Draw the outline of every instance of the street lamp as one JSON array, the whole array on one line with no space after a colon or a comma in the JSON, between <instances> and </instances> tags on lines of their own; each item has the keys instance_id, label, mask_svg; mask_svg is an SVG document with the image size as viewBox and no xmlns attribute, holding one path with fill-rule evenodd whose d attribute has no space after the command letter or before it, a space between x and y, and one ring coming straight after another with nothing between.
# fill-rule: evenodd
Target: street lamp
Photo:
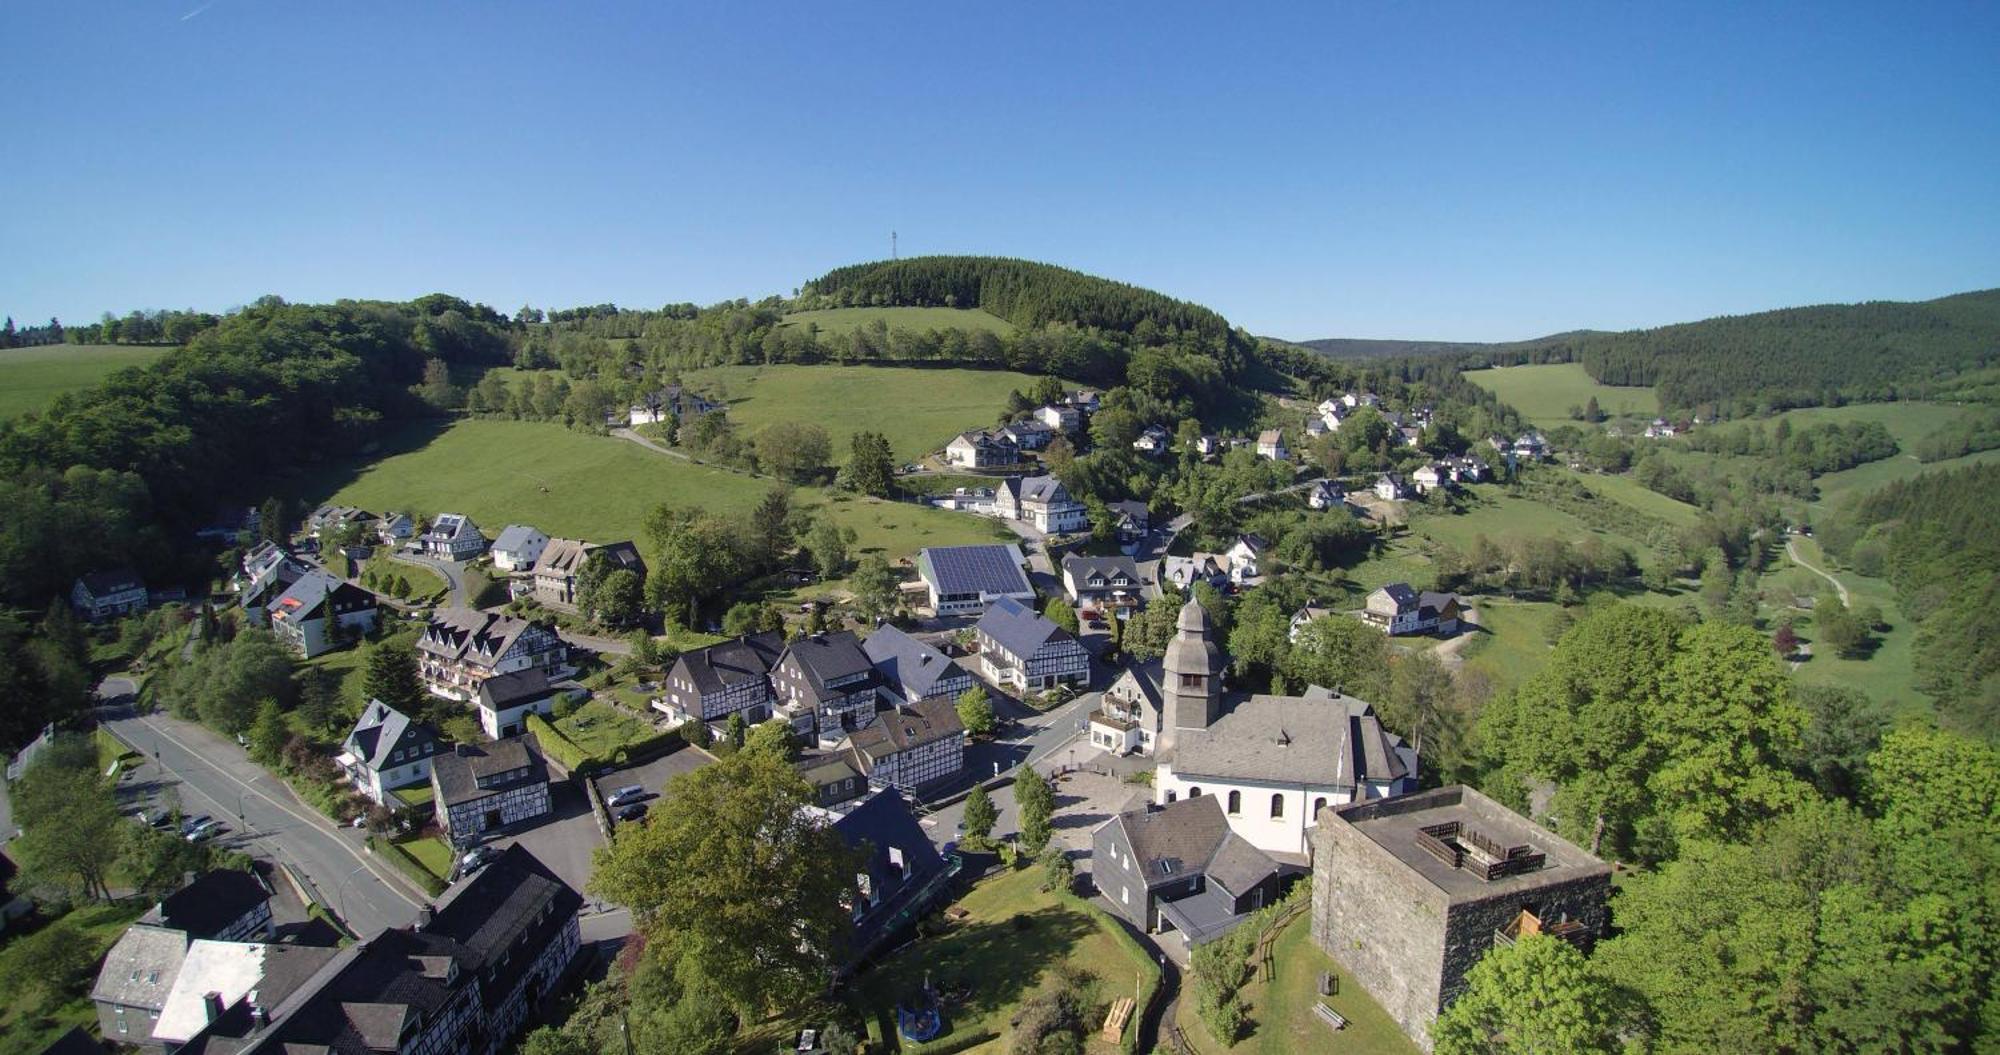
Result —
<instances>
[{"instance_id":1,"label":"street lamp","mask_svg":"<svg viewBox=\"0 0 2000 1055\"><path fill-rule=\"evenodd\" d=\"M345 910L343 890L345 884L366 867L365 862L341 878L335 885L334 894L338 911L340 915L342 924L352 930L352 925Z\"/></svg>"}]
</instances>

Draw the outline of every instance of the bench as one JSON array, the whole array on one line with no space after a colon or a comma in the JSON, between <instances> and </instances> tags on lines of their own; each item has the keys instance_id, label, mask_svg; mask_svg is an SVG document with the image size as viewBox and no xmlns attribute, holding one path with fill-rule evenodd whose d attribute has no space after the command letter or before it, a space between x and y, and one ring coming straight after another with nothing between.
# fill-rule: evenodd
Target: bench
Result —
<instances>
[{"instance_id":1,"label":"bench","mask_svg":"<svg viewBox=\"0 0 2000 1055\"><path fill-rule=\"evenodd\" d=\"M1107 1043L1117 1044L1125 1026L1129 1020L1135 1007L1135 1000L1131 997L1121 997L1115 1001L1110 1008L1102 1029L1102 1036Z\"/></svg>"},{"instance_id":2,"label":"bench","mask_svg":"<svg viewBox=\"0 0 2000 1055\"><path fill-rule=\"evenodd\" d=\"M1315 1002L1314 1013L1336 1031L1345 1027L1347 1020L1340 1014L1328 1005L1322 1002Z\"/></svg>"}]
</instances>

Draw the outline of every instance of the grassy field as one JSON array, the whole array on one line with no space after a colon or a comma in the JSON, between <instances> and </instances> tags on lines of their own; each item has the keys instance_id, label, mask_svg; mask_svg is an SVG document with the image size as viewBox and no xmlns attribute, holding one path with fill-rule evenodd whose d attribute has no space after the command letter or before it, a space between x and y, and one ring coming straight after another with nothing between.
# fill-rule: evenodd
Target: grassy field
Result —
<instances>
[{"instance_id":1,"label":"grassy field","mask_svg":"<svg viewBox=\"0 0 2000 1055\"><path fill-rule=\"evenodd\" d=\"M1898 716L1929 716L1931 702L1913 689L1915 625L1905 617L1888 582L1838 570L1813 539L1796 539L1799 556L1814 566L1831 572L1850 592L1851 604L1857 608L1873 605L1880 609L1889 630L1876 636L1878 644L1864 657L1846 658L1822 648L1797 668L1797 676L1802 682L1855 689L1888 706ZM1790 617L1799 636L1810 642L1816 634L1810 614L1789 608L1785 595L1815 596L1832 589L1825 579L1791 562L1780 553L1772 571L1758 581L1767 603L1759 612L1773 630L1780 618Z\"/></svg>"},{"instance_id":2,"label":"grassy field","mask_svg":"<svg viewBox=\"0 0 2000 1055\"><path fill-rule=\"evenodd\" d=\"M0 1003L0 1055L35 1055L74 1025L96 1034L96 1011L88 995L95 976L95 966L73 991L51 997L41 1009L25 1006L26 994L10 991ZM94 957L101 957L118 940L128 925L151 905L129 903L112 905L89 905L72 911L61 919L80 930ZM18 936L11 936L0 948L0 975L28 980L33 972L10 963Z\"/></svg>"},{"instance_id":3,"label":"grassy field","mask_svg":"<svg viewBox=\"0 0 2000 1055\"><path fill-rule=\"evenodd\" d=\"M805 327L817 324L821 337L844 335L859 327L870 325L879 319L892 329L925 330L958 329L1006 334L1013 332L1013 324L978 309L959 309L935 307L856 307L797 312L784 317L780 327Z\"/></svg>"},{"instance_id":4,"label":"grassy field","mask_svg":"<svg viewBox=\"0 0 2000 1055\"><path fill-rule=\"evenodd\" d=\"M1580 363L1566 363L1507 367L1466 371L1463 376L1512 406L1536 426L1546 428L1572 422L1569 408L1583 406L1594 396L1603 412L1612 416L1631 415L1651 417L1659 412L1658 398L1654 388L1601 385L1591 378Z\"/></svg>"},{"instance_id":5,"label":"grassy field","mask_svg":"<svg viewBox=\"0 0 2000 1055\"><path fill-rule=\"evenodd\" d=\"M399 844L418 863L438 879L445 880L450 876L453 865L452 849L438 837L429 836L405 841Z\"/></svg>"},{"instance_id":6,"label":"grassy field","mask_svg":"<svg viewBox=\"0 0 2000 1055\"><path fill-rule=\"evenodd\" d=\"M62 393L88 387L118 369L147 364L171 349L163 347L145 347L110 345L72 345L64 344L0 350L0 419L44 408Z\"/></svg>"},{"instance_id":7,"label":"grassy field","mask_svg":"<svg viewBox=\"0 0 2000 1055\"><path fill-rule=\"evenodd\" d=\"M1912 455L1904 454L1818 477L1817 482L1819 497L1813 506L1822 510L1839 504L1852 496L1863 494L1891 483L1929 472L1945 471L2000 460L2000 449L1972 453L1966 456L1929 463L1918 462Z\"/></svg>"},{"instance_id":8,"label":"grassy field","mask_svg":"<svg viewBox=\"0 0 2000 1055\"><path fill-rule=\"evenodd\" d=\"M1601 496L1629 506L1643 513L1663 519L1676 528L1691 525L1699 519L1702 511L1696 507L1645 488L1629 475L1607 475L1595 473L1576 473L1577 479Z\"/></svg>"},{"instance_id":9,"label":"grassy field","mask_svg":"<svg viewBox=\"0 0 2000 1055\"><path fill-rule=\"evenodd\" d=\"M1271 946L1275 977L1259 976L1239 991L1255 1027L1250 1034L1232 1046L1223 1045L1208 1032L1195 1010L1193 998L1184 995L1177 1009L1177 1021L1201 1053L1226 1052L1232 1055L1290 1055L1301 1052L1380 1055L1414 1055L1419 1050L1360 985L1311 940L1309 914L1290 923ZM1348 1021L1347 1027L1335 1033L1311 1011L1314 1005L1323 1000ZM1340 978L1339 990L1332 996L1321 998L1317 991L1319 974L1328 970Z\"/></svg>"},{"instance_id":10,"label":"grassy field","mask_svg":"<svg viewBox=\"0 0 2000 1055\"><path fill-rule=\"evenodd\" d=\"M598 541L643 540L646 517L660 504L738 514L749 512L773 483L769 480L684 462L618 439L573 432L552 424L464 418L421 445L321 480L301 482L298 497L311 504L330 501L374 509L466 512L491 535L510 523L531 524L549 535ZM826 506L837 521L857 531L856 553L878 550L892 557L913 556L919 547L989 541L996 537L993 521L911 504L852 498L828 502L824 491L805 487L794 494L799 507Z\"/></svg>"},{"instance_id":11,"label":"grassy field","mask_svg":"<svg viewBox=\"0 0 2000 1055\"><path fill-rule=\"evenodd\" d=\"M1468 551L1481 534L1496 544L1511 538L1557 537L1573 541L1592 530L1573 516L1544 504L1508 495L1498 485L1473 489L1482 500L1463 514L1432 514L1422 510L1420 504L1412 503L1409 527L1412 532L1452 546L1463 552Z\"/></svg>"},{"instance_id":12,"label":"grassy field","mask_svg":"<svg viewBox=\"0 0 2000 1055\"><path fill-rule=\"evenodd\" d=\"M994 424L1011 390L1028 390L1037 378L1009 371L873 366L779 365L716 367L688 373L683 379L707 394L726 396L732 420L749 432L782 421L813 422L825 427L833 439L833 460L843 464L849 455L849 437L859 428L884 432L900 464L939 449L960 431Z\"/></svg>"},{"instance_id":13,"label":"grassy field","mask_svg":"<svg viewBox=\"0 0 2000 1055\"><path fill-rule=\"evenodd\" d=\"M940 936L923 939L856 980L854 998L864 1017L881 1019L893 1033L895 1004L917 992L927 976L939 987L971 986L965 1003L947 1009L947 1033L926 1044L902 1043L904 1055L944 1052L998 1055L1007 1051L1008 1021L1021 1002L1054 983L1049 970L1063 961L1089 971L1097 978L1097 1018L1091 1025L1101 1026L1102 1007L1114 997L1132 993L1136 973L1152 966L1138 962L1101 922L1078 907L1082 903L1040 892L1041 869L1031 868L983 880L955 904L971 914ZM1096 1055L1117 1050L1093 1030L1085 1050Z\"/></svg>"},{"instance_id":14,"label":"grassy field","mask_svg":"<svg viewBox=\"0 0 2000 1055\"><path fill-rule=\"evenodd\" d=\"M1482 627L1464 651L1467 666L1484 674L1489 680L1495 695L1511 690L1544 666L1551 650L1546 638L1548 622L1559 606L1546 602L1518 602L1483 596L1472 599Z\"/></svg>"},{"instance_id":15,"label":"grassy field","mask_svg":"<svg viewBox=\"0 0 2000 1055\"><path fill-rule=\"evenodd\" d=\"M621 747L653 735L656 731L650 725L627 714L616 707L597 700L590 700L572 714L553 723L555 728L589 755L596 757L609 757Z\"/></svg>"}]
</instances>

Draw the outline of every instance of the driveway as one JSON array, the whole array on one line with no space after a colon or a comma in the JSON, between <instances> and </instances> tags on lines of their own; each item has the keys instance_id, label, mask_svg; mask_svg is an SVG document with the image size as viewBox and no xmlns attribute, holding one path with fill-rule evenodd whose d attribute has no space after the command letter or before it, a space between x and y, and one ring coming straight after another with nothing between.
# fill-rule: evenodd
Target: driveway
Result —
<instances>
[{"instance_id":1,"label":"driveway","mask_svg":"<svg viewBox=\"0 0 2000 1055\"><path fill-rule=\"evenodd\" d=\"M443 605L455 607L466 607L466 601L463 570L459 564L422 555L399 552L390 554L390 560L429 568L446 580L449 586Z\"/></svg>"},{"instance_id":2,"label":"driveway","mask_svg":"<svg viewBox=\"0 0 2000 1055\"><path fill-rule=\"evenodd\" d=\"M593 779L601 796L608 796L620 787L637 785L643 788L649 797L641 800L657 804L657 800L665 794L671 780L675 777L703 767L715 761L714 757L705 752L682 747L674 752L651 761L619 769L606 771Z\"/></svg>"},{"instance_id":3,"label":"driveway","mask_svg":"<svg viewBox=\"0 0 2000 1055\"><path fill-rule=\"evenodd\" d=\"M584 892L591 872L593 851L604 843L582 786L571 780L551 781L552 814L540 824L490 842L500 848L519 843L578 892Z\"/></svg>"}]
</instances>

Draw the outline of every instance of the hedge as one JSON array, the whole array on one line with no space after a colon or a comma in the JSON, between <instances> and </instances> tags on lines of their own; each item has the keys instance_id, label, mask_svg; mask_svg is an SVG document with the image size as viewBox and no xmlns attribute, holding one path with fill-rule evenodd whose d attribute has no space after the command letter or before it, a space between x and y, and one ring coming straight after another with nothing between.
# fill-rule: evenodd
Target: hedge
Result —
<instances>
[{"instance_id":1,"label":"hedge","mask_svg":"<svg viewBox=\"0 0 2000 1055\"><path fill-rule=\"evenodd\" d=\"M535 737L542 751L574 775L585 773L587 768L595 765L597 761L540 715L530 713L526 718L527 728Z\"/></svg>"},{"instance_id":2,"label":"hedge","mask_svg":"<svg viewBox=\"0 0 2000 1055\"><path fill-rule=\"evenodd\" d=\"M1120 1039L1120 1050L1128 1055L1136 1055L1141 1027L1161 990L1161 967L1124 925L1100 907L1069 891L1060 895L1074 907L1092 918L1141 968L1144 982L1126 1029Z\"/></svg>"},{"instance_id":3,"label":"hedge","mask_svg":"<svg viewBox=\"0 0 2000 1055\"><path fill-rule=\"evenodd\" d=\"M389 840L371 834L367 839L368 846L386 859L407 877L413 880L430 895L434 897L443 893L447 885L432 873L400 846Z\"/></svg>"}]
</instances>

